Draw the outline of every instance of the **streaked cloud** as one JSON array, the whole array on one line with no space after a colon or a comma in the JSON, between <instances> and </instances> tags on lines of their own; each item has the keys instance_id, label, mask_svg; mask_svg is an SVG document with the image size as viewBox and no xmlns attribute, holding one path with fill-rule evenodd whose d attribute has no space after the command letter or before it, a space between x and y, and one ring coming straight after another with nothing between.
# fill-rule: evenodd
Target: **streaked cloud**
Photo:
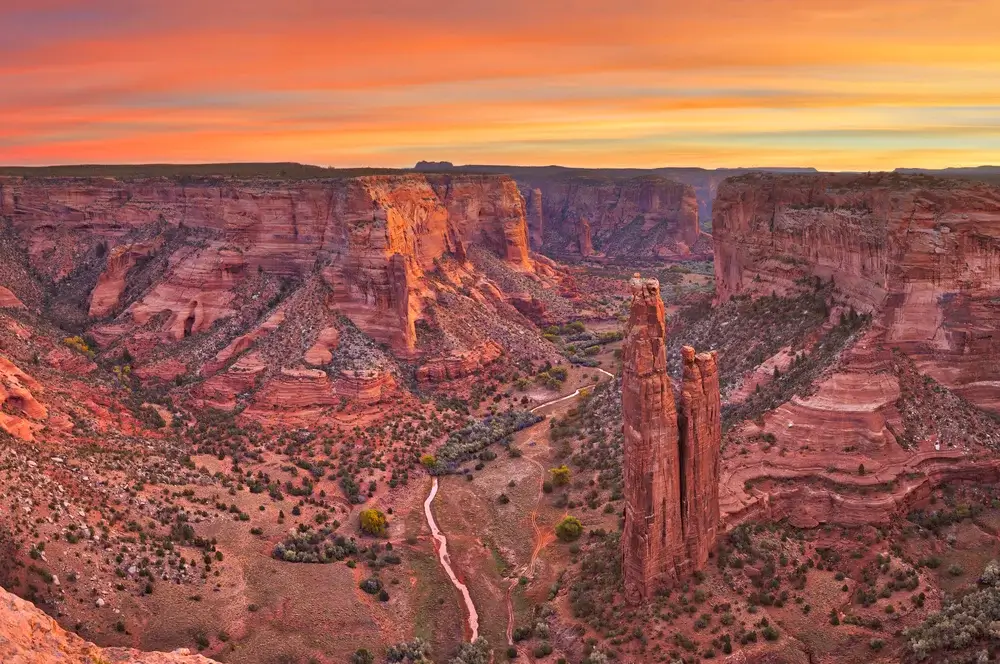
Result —
<instances>
[{"instance_id":1,"label":"streaked cloud","mask_svg":"<svg viewBox=\"0 0 1000 664\"><path fill-rule=\"evenodd\" d=\"M5 0L0 8L5 33L0 54L0 163L294 160L331 165L408 165L419 159L592 166L735 165L813 165L823 168L861 169L1000 163L1000 4L992 0L703 0L699 3L511 0L501 3L472 0L349 2L345 0L138 0Z\"/></svg>"}]
</instances>

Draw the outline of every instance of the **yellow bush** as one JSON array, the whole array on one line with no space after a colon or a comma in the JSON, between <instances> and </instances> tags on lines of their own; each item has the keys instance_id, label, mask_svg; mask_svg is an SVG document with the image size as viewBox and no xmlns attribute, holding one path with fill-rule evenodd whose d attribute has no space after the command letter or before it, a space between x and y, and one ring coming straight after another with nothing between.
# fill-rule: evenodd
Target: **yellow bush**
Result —
<instances>
[{"instance_id":1,"label":"yellow bush","mask_svg":"<svg viewBox=\"0 0 1000 664\"><path fill-rule=\"evenodd\" d=\"M82 337L78 336L64 338L64 344L81 352L87 354L88 354L92 351Z\"/></svg>"},{"instance_id":2,"label":"yellow bush","mask_svg":"<svg viewBox=\"0 0 1000 664\"><path fill-rule=\"evenodd\" d=\"M374 508L370 508L360 512L359 518L361 530L366 533L371 535L378 536L384 535L388 524L386 516L380 511Z\"/></svg>"},{"instance_id":3,"label":"yellow bush","mask_svg":"<svg viewBox=\"0 0 1000 664\"><path fill-rule=\"evenodd\" d=\"M571 471L567 466L563 465L557 468L553 468L549 471L552 476L553 484L557 486L564 486L569 484L571 476Z\"/></svg>"}]
</instances>

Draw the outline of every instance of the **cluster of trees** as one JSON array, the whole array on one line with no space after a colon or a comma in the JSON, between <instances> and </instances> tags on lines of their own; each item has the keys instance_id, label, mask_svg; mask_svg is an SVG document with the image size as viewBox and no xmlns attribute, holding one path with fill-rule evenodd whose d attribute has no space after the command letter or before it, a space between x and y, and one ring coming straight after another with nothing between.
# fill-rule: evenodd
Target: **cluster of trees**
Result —
<instances>
[{"instance_id":1,"label":"cluster of trees","mask_svg":"<svg viewBox=\"0 0 1000 664\"><path fill-rule=\"evenodd\" d=\"M456 471L458 464L475 456L494 443L503 442L508 444L512 441L511 436L515 433L544 419L528 411L520 410L508 410L476 421L450 434L443 446L438 450L433 466L428 468L434 474L444 474Z\"/></svg>"},{"instance_id":2,"label":"cluster of trees","mask_svg":"<svg viewBox=\"0 0 1000 664\"><path fill-rule=\"evenodd\" d=\"M990 652L1000 640L1000 564L995 559L987 565L979 580L981 588L947 604L939 611L932 614L920 625L904 632L909 650L918 661L946 657L947 661L959 664L968 662L991 661Z\"/></svg>"},{"instance_id":3,"label":"cluster of trees","mask_svg":"<svg viewBox=\"0 0 1000 664\"><path fill-rule=\"evenodd\" d=\"M412 641L400 643L389 647L386 654L387 661L393 664L433 664L430 645L421 639L417 638ZM450 660L448 664L489 664L491 657L491 651L488 641L480 636L475 642L462 644L456 656ZM363 648L356 651L351 659L351 664L375 664L375 656L368 650Z\"/></svg>"},{"instance_id":4,"label":"cluster of trees","mask_svg":"<svg viewBox=\"0 0 1000 664\"><path fill-rule=\"evenodd\" d=\"M323 564L341 561L359 552L359 548L353 539L348 539L342 536L333 536L333 529L329 527L316 530L305 524L300 524L297 529L291 531L285 539L276 545L273 554L275 558L286 562L319 563Z\"/></svg>"}]
</instances>

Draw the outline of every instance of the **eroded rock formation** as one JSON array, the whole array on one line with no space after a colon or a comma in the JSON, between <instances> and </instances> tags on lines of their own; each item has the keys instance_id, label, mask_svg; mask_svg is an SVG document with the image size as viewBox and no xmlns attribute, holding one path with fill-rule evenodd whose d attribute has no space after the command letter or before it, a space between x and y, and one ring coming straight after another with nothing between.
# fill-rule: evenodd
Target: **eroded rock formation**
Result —
<instances>
[{"instance_id":1,"label":"eroded rock formation","mask_svg":"<svg viewBox=\"0 0 1000 664\"><path fill-rule=\"evenodd\" d=\"M996 333L1000 316L1000 189L989 185L896 174L780 176L755 174L729 180L720 187L713 218L717 296L723 300L742 292L782 293L804 277L834 280L837 289L859 310L875 313L877 321L886 328L886 343L907 353L922 371L983 408L1000 411L1000 338Z\"/></svg>"},{"instance_id":2,"label":"eroded rock formation","mask_svg":"<svg viewBox=\"0 0 1000 664\"><path fill-rule=\"evenodd\" d=\"M597 253L609 258L658 259L690 256L694 253L710 254L709 237L699 229L698 203L693 187L658 176L618 178L566 174L557 176L527 176L517 179L527 200L540 221L531 223L532 236L542 238L542 251L553 256L587 256Z\"/></svg>"},{"instance_id":3,"label":"eroded rock formation","mask_svg":"<svg viewBox=\"0 0 1000 664\"><path fill-rule=\"evenodd\" d=\"M48 409L35 398L42 390L42 386L30 376L4 357L0 355L0 429L22 440L33 441L35 433L43 426L38 422L48 417Z\"/></svg>"},{"instance_id":4,"label":"eroded rock formation","mask_svg":"<svg viewBox=\"0 0 1000 664\"><path fill-rule=\"evenodd\" d=\"M622 389L622 406L624 433L625 519L622 540L626 598L633 602L648 598L657 587L674 583L685 573L702 568L714 543L719 520L718 482L721 435L720 398L715 353L696 354L690 346L683 349L684 373L680 414L677 410L666 362L664 308L657 280L643 280L637 275L630 283L632 300L624 347Z\"/></svg>"},{"instance_id":5,"label":"eroded rock formation","mask_svg":"<svg viewBox=\"0 0 1000 664\"><path fill-rule=\"evenodd\" d=\"M84 640L75 634L63 630L54 620L30 603L11 594L0 588L0 661L13 664L50 664L54 662L78 663L95 662L113 662L117 664L213 664L214 660L190 653L186 648L171 653L145 652L124 648L101 648Z\"/></svg>"},{"instance_id":6,"label":"eroded rock formation","mask_svg":"<svg viewBox=\"0 0 1000 664\"><path fill-rule=\"evenodd\" d=\"M460 378L471 375L497 360L503 353L502 347L495 342L487 341L476 348L454 354L444 358L435 358L417 369L417 379L422 382L440 382Z\"/></svg>"},{"instance_id":7,"label":"eroded rock formation","mask_svg":"<svg viewBox=\"0 0 1000 664\"><path fill-rule=\"evenodd\" d=\"M515 269L532 272L524 204L513 179L491 175L391 175L300 182L211 178L192 183L165 179L122 181L109 178L1 178L4 195L0 201L0 211L27 246L29 263L37 272L57 281L67 276L98 249L107 252L107 265L91 296L90 315L102 318L123 305L126 310L110 323L92 331L98 341L107 345L127 333L130 325L154 324L165 342L203 333L236 312L236 292L251 276L259 272L299 279L320 268L334 295L332 303L364 331L404 355L414 353L416 338L414 327L427 286L422 279L445 254L464 260L469 244L489 248ZM192 240L171 249L164 276L131 303L119 302L135 262L159 246L131 242L130 237L165 225L192 234Z\"/></svg>"},{"instance_id":8,"label":"eroded rock formation","mask_svg":"<svg viewBox=\"0 0 1000 664\"><path fill-rule=\"evenodd\" d=\"M594 251L592 240L592 231L590 223L585 217L581 217L578 221L578 248L581 256L586 257L593 255Z\"/></svg>"},{"instance_id":9,"label":"eroded rock formation","mask_svg":"<svg viewBox=\"0 0 1000 664\"><path fill-rule=\"evenodd\" d=\"M719 477L722 430L720 388L715 352L697 353L690 345L682 348L683 374L681 397L681 408L679 413L682 514L686 552L693 568L699 569L706 563L715 541L719 518Z\"/></svg>"},{"instance_id":10,"label":"eroded rock formation","mask_svg":"<svg viewBox=\"0 0 1000 664\"><path fill-rule=\"evenodd\" d=\"M120 298L126 287L126 278L129 272L141 258L145 257L158 248L160 242L122 245L113 248L107 258L106 266L91 294L89 315L93 318L101 318L108 315L118 306Z\"/></svg>"},{"instance_id":11,"label":"eroded rock formation","mask_svg":"<svg viewBox=\"0 0 1000 664\"><path fill-rule=\"evenodd\" d=\"M0 286L0 309L4 308L19 309L24 309L25 305L7 288Z\"/></svg>"}]
</instances>

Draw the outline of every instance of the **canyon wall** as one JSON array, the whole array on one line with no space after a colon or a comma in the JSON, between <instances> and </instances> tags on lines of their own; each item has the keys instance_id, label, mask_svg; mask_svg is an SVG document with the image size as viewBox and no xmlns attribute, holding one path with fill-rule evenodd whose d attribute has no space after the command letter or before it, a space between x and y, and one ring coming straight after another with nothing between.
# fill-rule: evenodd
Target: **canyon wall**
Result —
<instances>
[{"instance_id":1,"label":"canyon wall","mask_svg":"<svg viewBox=\"0 0 1000 664\"><path fill-rule=\"evenodd\" d=\"M897 174L855 175L754 175L731 179L720 187L713 217L717 295L721 301L742 293L781 293L803 278L833 280L838 290L859 310L875 313L877 322L886 328L885 341L913 358L919 369L981 407L1000 412L1000 295L1000 188L989 185Z\"/></svg>"},{"instance_id":2,"label":"canyon wall","mask_svg":"<svg viewBox=\"0 0 1000 664\"><path fill-rule=\"evenodd\" d=\"M703 568L714 545L719 522L719 476L721 441L721 405L715 352L697 354L693 348L683 347L684 372L679 413L666 366L664 307L656 279L642 280L637 275L630 283L632 302L623 351L622 408L624 435L624 472L625 516L622 538L622 559L626 598L633 603L649 598L658 587L672 585L684 574Z\"/></svg>"},{"instance_id":3,"label":"canyon wall","mask_svg":"<svg viewBox=\"0 0 1000 664\"><path fill-rule=\"evenodd\" d=\"M472 243L492 250L516 270L532 272L524 204L515 183L507 177L490 175L427 176L412 174L322 180L284 181L221 178L119 180L108 178L0 178L0 215L26 247L30 266L56 283L80 272L85 267L103 261L104 269L93 288L89 308L92 317L101 318L122 311L113 323L94 333L104 343L119 337L130 325L154 325L167 343L206 331L239 311L237 294L256 272L301 278L318 269L333 291L333 305L364 331L403 355L413 354L416 340L414 325L426 287L422 279L446 253L464 260L466 247ZM129 275L135 264L161 248L163 228L185 233L185 241L169 248L164 276L130 302L121 301Z\"/></svg>"},{"instance_id":4,"label":"canyon wall","mask_svg":"<svg viewBox=\"0 0 1000 664\"><path fill-rule=\"evenodd\" d=\"M653 260L688 257L696 253L709 254L708 237L699 228L698 203L693 187L661 177L612 178L580 175L551 177L526 176L517 178L523 194L535 212L529 216L531 238L540 238L542 252L555 257L599 254L611 259Z\"/></svg>"}]
</instances>

